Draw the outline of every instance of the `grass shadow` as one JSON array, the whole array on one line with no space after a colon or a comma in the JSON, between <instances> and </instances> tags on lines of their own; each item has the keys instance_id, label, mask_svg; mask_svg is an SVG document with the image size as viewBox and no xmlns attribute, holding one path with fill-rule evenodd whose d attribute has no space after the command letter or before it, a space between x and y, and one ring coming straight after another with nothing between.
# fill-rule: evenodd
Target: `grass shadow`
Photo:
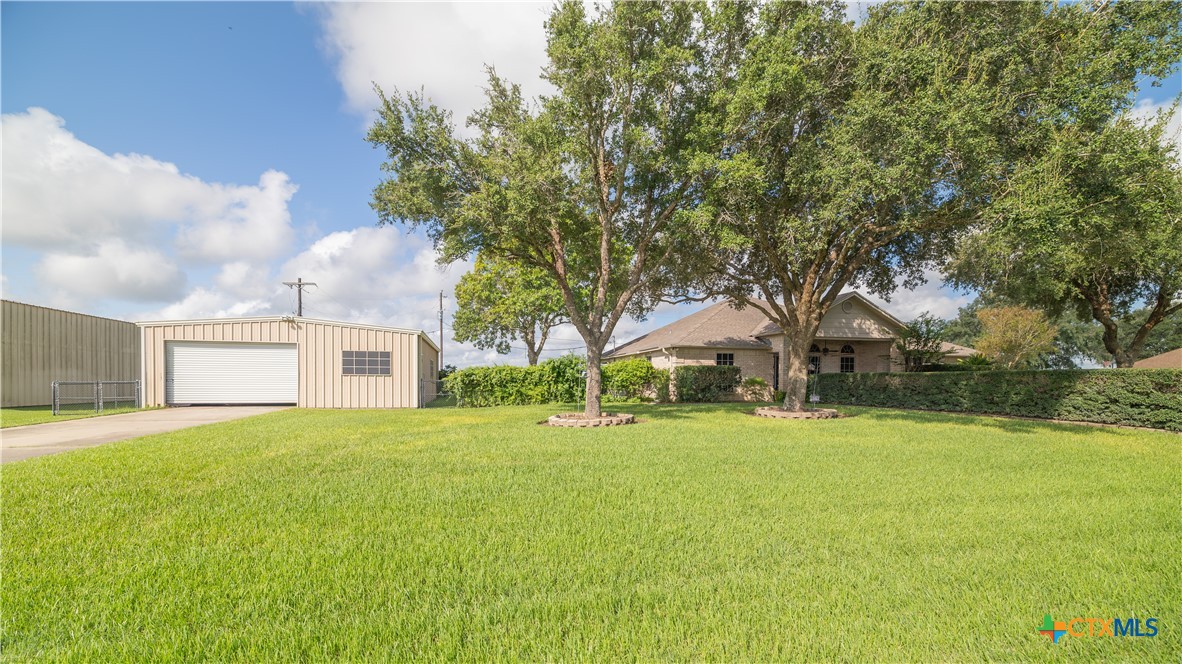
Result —
<instances>
[{"instance_id":1,"label":"grass shadow","mask_svg":"<svg viewBox=\"0 0 1182 664\"><path fill-rule=\"evenodd\" d=\"M984 413L967 413L936 411L910 410L831 404L827 407L833 407L850 416L862 416L886 422L900 422L916 424L938 424L959 423L989 427L1008 433L1043 435L1062 431L1065 427L1076 433L1093 435L1108 431L1133 430L1122 427L1084 423L1049 421L1011 417L1001 415Z\"/></svg>"}]
</instances>

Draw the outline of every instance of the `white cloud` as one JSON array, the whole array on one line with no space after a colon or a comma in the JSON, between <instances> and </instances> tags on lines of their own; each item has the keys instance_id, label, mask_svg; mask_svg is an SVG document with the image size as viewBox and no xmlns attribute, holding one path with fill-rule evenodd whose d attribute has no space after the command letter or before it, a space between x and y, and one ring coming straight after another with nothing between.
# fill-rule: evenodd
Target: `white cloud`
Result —
<instances>
[{"instance_id":1,"label":"white cloud","mask_svg":"<svg viewBox=\"0 0 1182 664\"><path fill-rule=\"evenodd\" d=\"M155 312L138 315L132 318L138 321L163 320L182 320L273 315L280 312L275 310L273 302L268 299L238 300L224 292L205 287L198 287L182 299Z\"/></svg>"},{"instance_id":2,"label":"white cloud","mask_svg":"<svg viewBox=\"0 0 1182 664\"><path fill-rule=\"evenodd\" d=\"M65 128L65 120L41 108L30 108L27 112L3 115L3 241L38 249L51 248L60 253L89 251L97 238L134 238L146 244L162 245L176 233L179 251L188 258L214 262L240 259L263 260L276 257L288 248L292 232L287 204L297 189L282 172L268 171L261 176L258 185L231 185L207 182L181 172L176 165L139 154L108 154L82 141Z\"/></svg>"},{"instance_id":3,"label":"white cloud","mask_svg":"<svg viewBox=\"0 0 1182 664\"><path fill-rule=\"evenodd\" d=\"M500 75L521 85L527 97L548 91L548 84L538 78L546 61L544 23L551 5L544 2L463 3L335 3L319 5L323 45L336 62L337 74L351 110L370 117L378 103L372 87L375 82L388 92L396 87L404 91L424 89L435 103L454 112L456 123L462 127L468 115L482 104L485 81L484 64L494 66Z\"/></svg>"},{"instance_id":4,"label":"white cloud","mask_svg":"<svg viewBox=\"0 0 1182 664\"><path fill-rule=\"evenodd\" d=\"M286 262L279 272L290 277L299 277L318 284L305 292L306 315L312 316L432 330L437 328L438 294L442 289L450 307L455 284L470 266L462 262L442 269L436 265L435 254L428 241L420 237L406 234L393 227L363 227L329 234Z\"/></svg>"},{"instance_id":5,"label":"white cloud","mask_svg":"<svg viewBox=\"0 0 1182 664\"><path fill-rule=\"evenodd\" d=\"M45 255L34 269L42 283L58 291L60 296L102 298L114 295L122 299L141 301L158 301L178 297L183 291L186 277L170 259L154 249L129 247L123 240L115 239L100 243L93 252L81 255L66 253L51 252Z\"/></svg>"}]
</instances>

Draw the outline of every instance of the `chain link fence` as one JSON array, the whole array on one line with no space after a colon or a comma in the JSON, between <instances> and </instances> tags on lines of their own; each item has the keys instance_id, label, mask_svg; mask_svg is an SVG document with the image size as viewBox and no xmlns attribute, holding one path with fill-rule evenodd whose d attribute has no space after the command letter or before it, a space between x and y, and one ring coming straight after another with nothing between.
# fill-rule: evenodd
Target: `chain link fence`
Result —
<instances>
[{"instance_id":1,"label":"chain link fence","mask_svg":"<svg viewBox=\"0 0 1182 664\"><path fill-rule=\"evenodd\" d=\"M64 412L91 411L101 413L106 409L133 407L138 408L142 406L142 393L140 381L52 381L52 409L54 416Z\"/></svg>"},{"instance_id":2,"label":"chain link fence","mask_svg":"<svg viewBox=\"0 0 1182 664\"><path fill-rule=\"evenodd\" d=\"M448 392L444 380L434 380L422 379L422 391L424 407L442 407L458 405L458 401L455 395Z\"/></svg>"}]
</instances>

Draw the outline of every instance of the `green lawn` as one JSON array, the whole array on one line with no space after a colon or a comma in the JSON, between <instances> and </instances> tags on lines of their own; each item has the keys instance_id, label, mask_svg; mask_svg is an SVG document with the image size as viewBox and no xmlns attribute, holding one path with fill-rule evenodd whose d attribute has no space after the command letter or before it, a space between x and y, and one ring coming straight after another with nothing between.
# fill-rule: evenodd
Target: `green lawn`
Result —
<instances>
[{"instance_id":1,"label":"green lawn","mask_svg":"<svg viewBox=\"0 0 1182 664\"><path fill-rule=\"evenodd\" d=\"M107 408L101 413L86 409L65 410L57 416L53 415L51 406L35 406L33 407L6 408L0 409L0 428L5 428L59 421L125 413L140 410L134 407L117 407Z\"/></svg>"},{"instance_id":2,"label":"green lawn","mask_svg":"<svg viewBox=\"0 0 1182 664\"><path fill-rule=\"evenodd\" d=\"M556 407L387 411L294 410L3 465L2 647L5 659L351 660L925 660L1177 660L1182 646L1182 437L1172 434L843 407L853 417L821 422L768 421L743 414L741 405L630 407L645 423L601 430L564 430L535 426ZM1065 638L1054 645L1036 632L1048 612L1056 618L1158 617L1156 638Z\"/></svg>"}]
</instances>

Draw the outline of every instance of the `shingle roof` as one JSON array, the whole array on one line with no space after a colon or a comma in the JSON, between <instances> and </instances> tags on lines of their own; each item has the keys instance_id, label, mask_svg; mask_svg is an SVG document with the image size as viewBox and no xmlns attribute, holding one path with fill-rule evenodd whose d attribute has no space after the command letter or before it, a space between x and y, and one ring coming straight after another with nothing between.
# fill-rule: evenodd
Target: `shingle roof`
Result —
<instances>
[{"instance_id":1,"label":"shingle roof","mask_svg":"<svg viewBox=\"0 0 1182 664\"><path fill-rule=\"evenodd\" d=\"M624 355L671 347L693 347L750 348L768 349L770 344L752 336L751 332L768 320L763 313L751 307L736 309L730 301L724 301L689 315L620 346L604 355L611 356Z\"/></svg>"},{"instance_id":2,"label":"shingle roof","mask_svg":"<svg viewBox=\"0 0 1182 664\"><path fill-rule=\"evenodd\" d=\"M606 357L636 354L664 348L684 347L751 348L767 349L771 346L763 337L780 334L782 329L759 310L749 306L737 310L730 301L724 301L689 315L624 344L606 353ZM832 304L837 305L852 297L858 297L893 323L901 325L895 318L856 292L852 291L839 294ZM944 342L942 349L955 357L966 357L975 353L975 349Z\"/></svg>"},{"instance_id":3,"label":"shingle roof","mask_svg":"<svg viewBox=\"0 0 1182 664\"><path fill-rule=\"evenodd\" d=\"M1182 369L1182 348L1179 348L1134 362L1134 367L1141 368L1175 368Z\"/></svg>"},{"instance_id":4,"label":"shingle roof","mask_svg":"<svg viewBox=\"0 0 1182 664\"><path fill-rule=\"evenodd\" d=\"M967 357L978 353L975 349L948 342L941 342L941 350L951 356L956 357Z\"/></svg>"}]
</instances>

